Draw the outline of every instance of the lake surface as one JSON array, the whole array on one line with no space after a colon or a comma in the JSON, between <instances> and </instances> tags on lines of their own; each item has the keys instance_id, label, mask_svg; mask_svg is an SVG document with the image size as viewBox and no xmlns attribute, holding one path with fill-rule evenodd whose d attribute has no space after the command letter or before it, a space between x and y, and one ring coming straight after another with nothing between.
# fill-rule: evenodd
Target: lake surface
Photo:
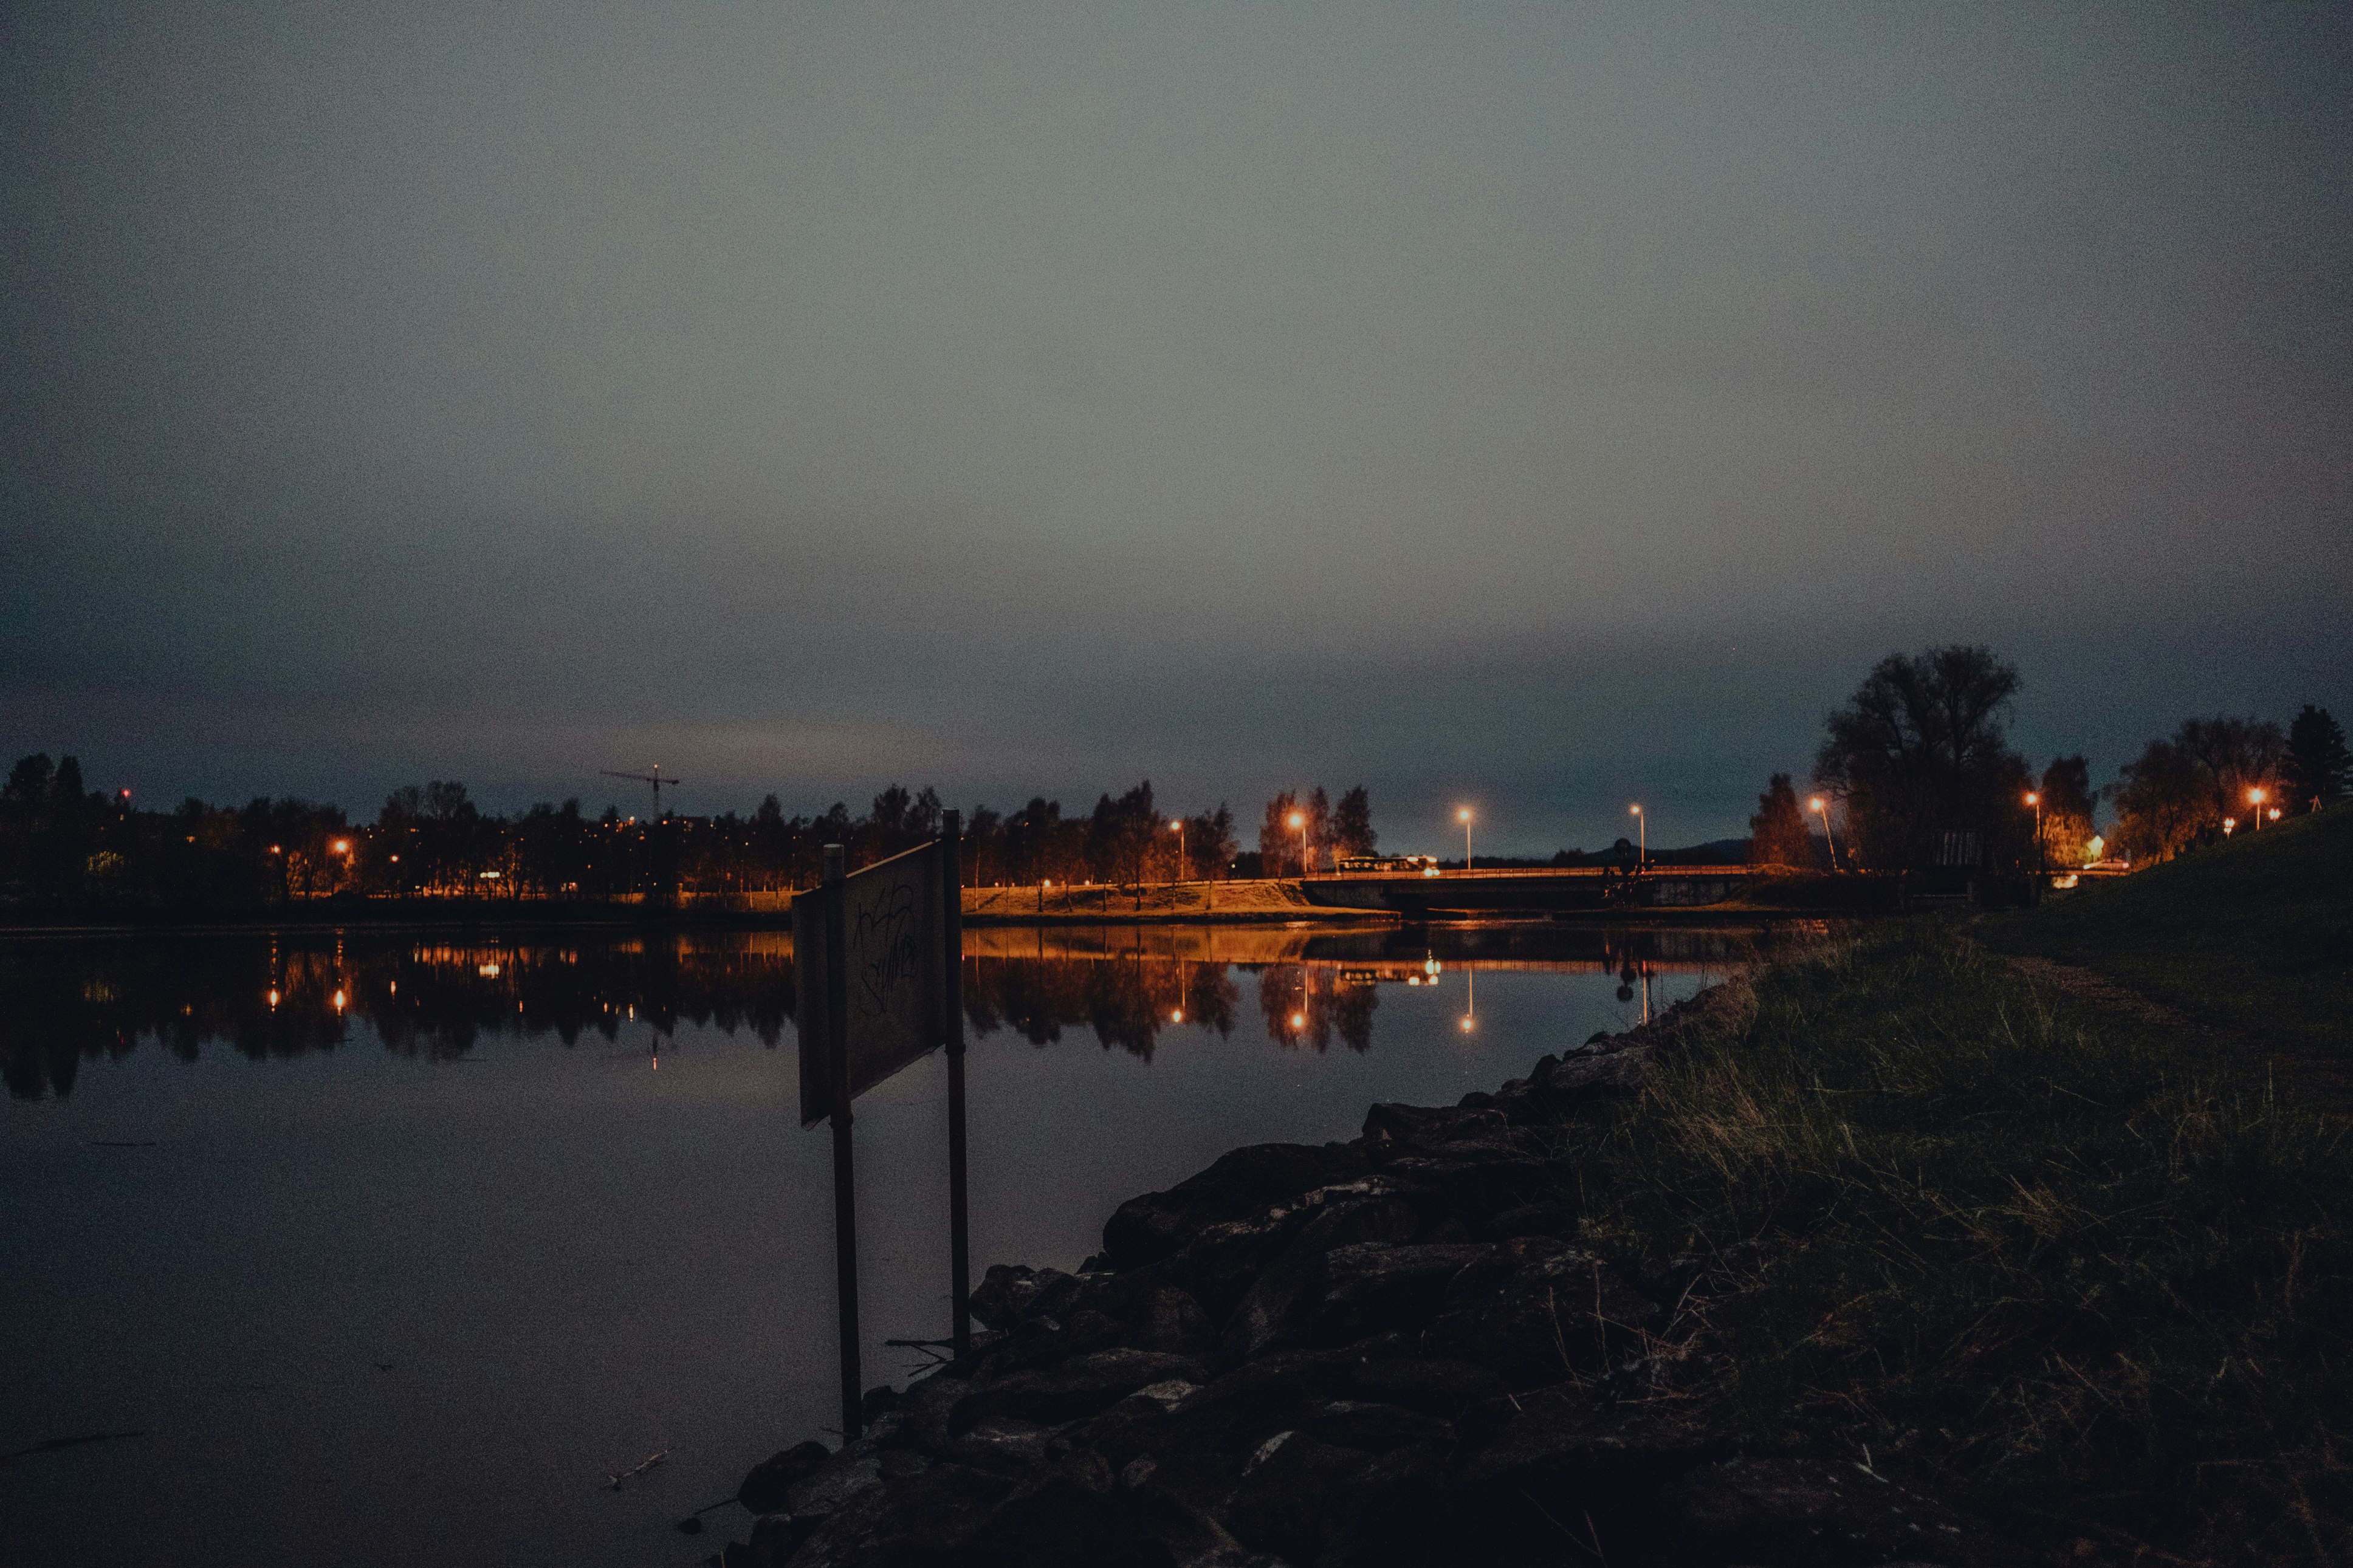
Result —
<instances>
[{"instance_id":1,"label":"lake surface","mask_svg":"<svg viewBox=\"0 0 2353 1568\"><path fill-rule=\"evenodd\" d=\"M500 939L370 932L0 942L0 1563L694 1564L746 1521L731 1507L698 1539L673 1531L679 1515L729 1495L749 1465L837 1419L829 1136L799 1128L790 939L765 933L616 938L516 929ZM965 933L973 1258L1075 1268L1119 1201L1179 1181L1237 1144L1351 1138L1374 1100L1443 1103L1525 1072L1539 1056L1641 1021L1746 958L1740 936L1515 925L1347 932L1232 928L976 929ZM866 1381L902 1381L923 1358L881 1342L947 1333L944 1064L936 1052L860 1100L856 1120ZM605 1479L661 1451L667 1461L615 1492Z\"/></svg>"}]
</instances>

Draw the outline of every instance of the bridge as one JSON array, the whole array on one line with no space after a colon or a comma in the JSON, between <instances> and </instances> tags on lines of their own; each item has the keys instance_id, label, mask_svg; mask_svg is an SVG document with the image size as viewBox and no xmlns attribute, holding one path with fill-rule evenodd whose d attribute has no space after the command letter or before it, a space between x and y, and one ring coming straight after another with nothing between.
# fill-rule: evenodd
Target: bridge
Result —
<instances>
[{"instance_id":1,"label":"bridge","mask_svg":"<svg viewBox=\"0 0 2353 1568\"><path fill-rule=\"evenodd\" d=\"M1449 911L1556 913L1620 910L1704 907L1741 897L1756 875L1746 865L1662 866L1655 864L1632 874L1615 867L1550 868L1447 870L1436 873L1366 872L1317 874L1300 879L1301 891L1311 903L1324 907L1390 911L1414 919Z\"/></svg>"}]
</instances>

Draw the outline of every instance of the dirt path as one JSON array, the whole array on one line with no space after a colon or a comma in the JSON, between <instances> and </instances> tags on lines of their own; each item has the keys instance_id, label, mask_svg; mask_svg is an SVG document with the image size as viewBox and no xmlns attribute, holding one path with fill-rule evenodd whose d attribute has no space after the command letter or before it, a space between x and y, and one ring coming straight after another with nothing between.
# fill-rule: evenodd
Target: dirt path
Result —
<instances>
[{"instance_id":1,"label":"dirt path","mask_svg":"<svg viewBox=\"0 0 2353 1568\"><path fill-rule=\"evenodd\" d=\"M2064 992L2079 998L2154 1024L2192 1027L2193 1021L2182 1014L2113 983L2090 969L2036 957L1999 954L2002 961L2033 984Z\"/></svg>"}]
</instances>

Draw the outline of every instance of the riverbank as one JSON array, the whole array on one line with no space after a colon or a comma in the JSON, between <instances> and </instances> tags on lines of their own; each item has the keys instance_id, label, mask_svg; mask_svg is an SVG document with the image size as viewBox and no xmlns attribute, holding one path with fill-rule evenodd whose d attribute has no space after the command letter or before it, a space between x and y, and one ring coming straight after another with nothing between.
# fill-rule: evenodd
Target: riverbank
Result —
<instances>
[{"instance_id":1,"label":"riverbank","mask_svg":"<svg viewBox=\"0 0 2353 1568\"><path fill-rule=\"evenodd\" d=\"M872 1431L842 1453L791 1448L747 1479L744 1500L760 1515L729 1563L908 1562L1671 1563L2335 1563L2353 1543L2346 1452L2353 1391L2337 1307L2352 1280L2353 1163L2344 1116L2274 1071L2262 1042L2116 1006L2023 975L1951 921L1884 922L1715 989L1640 1031L1597 1038L1453 1107L1375 1106L1349 1143L1240 1149L1178 1186L1123 1204L1079 1269L993 1268L974 1304L991 1331L972 1354L869 1403Z\"/></svg>"}]
</instances>

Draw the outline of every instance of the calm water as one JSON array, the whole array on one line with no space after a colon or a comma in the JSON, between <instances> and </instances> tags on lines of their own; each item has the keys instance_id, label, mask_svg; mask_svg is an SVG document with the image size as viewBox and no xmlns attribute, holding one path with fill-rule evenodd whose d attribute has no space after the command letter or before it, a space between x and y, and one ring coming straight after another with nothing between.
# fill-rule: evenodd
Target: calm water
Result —
<instances>
[{"instance_id":1,"label":"calm water","mask_svg":"<svg viewBox=\"0 0 2353 1568\"><path fill-rule=\"evenodd\" d=\"M0 949L0 1563L692 1564L713 1548L670 1529L679 1514L730 1494L750 1463L828 1425L835 1402L828 1135L798 1128L789 939L761 934L608 941L518 931L509 941L375 935L21 942ZM1695 932L1614 934L1513 925L1407 933L1161 928L968 931L970 1157L974 1258L1075 1267L1119 1200L1176 1182L1238 1143L1353 1137L1370 1101L1445 1102L1689 994L1745 954L1738 939ZM858 1102L861 1261L868 1382L902 1378L916 1362L881 1342L947 1331L944 1070L936 1053ZM616 1494L603 1479L664 1449L669 1460Z\"/></svg>"}]
</instances>

